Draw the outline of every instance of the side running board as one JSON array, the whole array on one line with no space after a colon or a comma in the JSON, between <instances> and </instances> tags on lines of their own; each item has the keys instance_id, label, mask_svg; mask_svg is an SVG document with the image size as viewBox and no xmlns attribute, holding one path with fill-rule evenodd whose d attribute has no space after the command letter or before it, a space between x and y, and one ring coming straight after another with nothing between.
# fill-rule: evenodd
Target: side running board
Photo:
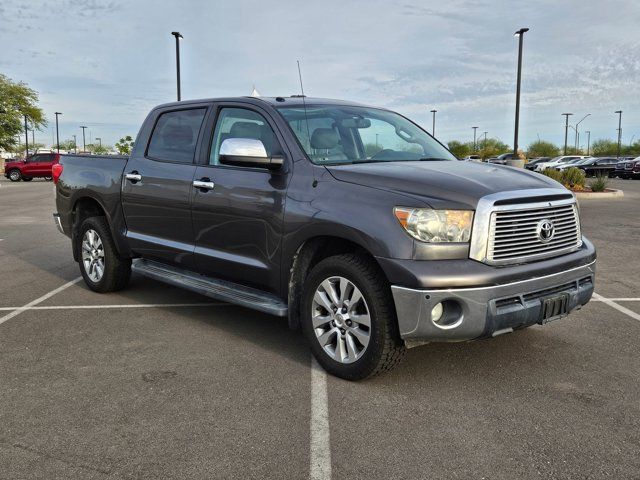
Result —
<instances>
[{"instance_id":1,"label":"side running board","mask_svg":"<svg viewBox=\"0 0 640 480\"><path fill-rule=\"evenodd\" d=\"M135 259L132 263L132 271L154 279L199 293L218 300L224 301L274 315L283 317L287 316L287 304L275 295L228 281L212 278L193 272L156 262L143 259Z\"/></svg>"}]
</instances>

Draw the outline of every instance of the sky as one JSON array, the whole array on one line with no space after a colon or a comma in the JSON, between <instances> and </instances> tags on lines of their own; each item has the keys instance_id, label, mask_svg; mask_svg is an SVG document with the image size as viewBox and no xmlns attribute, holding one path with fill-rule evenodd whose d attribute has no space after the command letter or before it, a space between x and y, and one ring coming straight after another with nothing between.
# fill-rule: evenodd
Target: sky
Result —
<instances>
[{"instance_id":1,"label":"sky","mask_svg":"<svg viewBox=\"0 0 640 480\"><path fill-rule=\"evenodd\" d=\"M640 138L640 3L636 0L581 1L386 0L258 1L240 0L128 0L3 0L0 4L0 72L39 91L41 104L49 120L49 127L36 134L36 142L52 143L55 111L60 111L60 140L82 135L79 125L87 125L87 144L97 136L110 145L126 134L134 136L147 113L155 105L175 100L175 41L170 31L181 31L182 99L249 95L254 85L263 96L300 94L296 60L301 61L305 92L308 96L345 99L388 108L408 116L431 132L431 110L436 108L436 136L441 140L473 140L473 127L512 146L513 139L518 41L513 32L522 27L531 28L524 38L520 132L521 147L539 138L559 144L564 143L564 111L573 113L572 124L591 113L579 126L581 146L586 144L586 131L591 130L591 140L617 137L618 116L613 112L622 109L622 143ZM573 144L574 132L570 129L569 144Z\"/></svg>"}]
</instances>

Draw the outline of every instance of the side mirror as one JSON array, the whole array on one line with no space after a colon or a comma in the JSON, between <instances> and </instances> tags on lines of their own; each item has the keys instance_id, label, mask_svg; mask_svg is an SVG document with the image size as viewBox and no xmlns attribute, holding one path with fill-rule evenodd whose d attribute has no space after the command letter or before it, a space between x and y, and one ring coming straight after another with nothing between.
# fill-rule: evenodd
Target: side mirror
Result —
<instances>
[{"instance_id":1,"label":"side mirror","mask_svg":"<svg viewBox=\"0 0 640 480\"><path fill-rule=\"evenodd\" d=\"M242 138L228 138L223 141L220 148L219 157L221 163L231 165L268 168L270 170L276 170L282 167L283 163L283 156L268 156L266 150L262 141L256 139Z\"/></svg>"}]
</instances>

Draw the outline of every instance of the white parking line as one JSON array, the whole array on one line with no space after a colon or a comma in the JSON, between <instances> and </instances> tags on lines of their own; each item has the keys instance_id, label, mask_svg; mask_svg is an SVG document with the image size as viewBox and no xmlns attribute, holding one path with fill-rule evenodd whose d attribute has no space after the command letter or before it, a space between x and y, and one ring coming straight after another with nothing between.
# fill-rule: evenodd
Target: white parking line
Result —
<instances>
[{"instance_id":1,"label":"white parking line","mask_svg":"<svg viewBox=\"0 0 640 480\"><path fill-rule=\"evenodd\" d=\"M594 292L593 296L595 300L600 301L619 311L636 320L640 322L640 314L636 313L621 305L620 305L611 299L606 298Z\"/></svg>"},{"instance_id":2,"label":"white parking line","mask_svg":"<svg viewBox=\"0 0 640 480\"><path fill-rule=\"evenodd\" d=\"M16 309L4 316L0 317L0 325L10 319L29 309L53 296L71 286L77 283L82 280L82 277L77 277L77 278L69 282L30 302L23 306Z\"/></svg>"},{"instance_id":3,"label":"white parking line","mask_svg":"<svg viewBox=\"0 0 640 480\"><path fill-rule=\"evenodd\" d=\"M329 423L327 389L327 378L326 373L312 356L311 369L311 403L310 426L310 476L311 480L329 480L331 477L331 460L329 430Z\"/></svg>"},{"instance_id":4,"label":"white parking line","mask_svg":"<svg viewBox=\"0 0 640 480\"><path fill-rule=\"evenodd\" d=\"M608 300L613 301L619 302L620 301L625 302L630 301L628 302L633 302L640 301L640 298L608 298ZM598 301L604 301L600 298L594 298L591 300Z\"/></svg>"},{"instance_id":5,"label":"white parking line","mask_svg":"<svg viewBox=\"0 0 640 480\"><path fill-rule=\"evenodd\" d=\"M219 302L220 303L197 303L153 304L121 304L99 305L70 305L54 306L12 307L0 307L0 311L23 310L54 310L77 309L103 309L136 308L151 308L174 307L192 307L215 306L231 306L231 304Z\"/></svg>"}]
</instances>

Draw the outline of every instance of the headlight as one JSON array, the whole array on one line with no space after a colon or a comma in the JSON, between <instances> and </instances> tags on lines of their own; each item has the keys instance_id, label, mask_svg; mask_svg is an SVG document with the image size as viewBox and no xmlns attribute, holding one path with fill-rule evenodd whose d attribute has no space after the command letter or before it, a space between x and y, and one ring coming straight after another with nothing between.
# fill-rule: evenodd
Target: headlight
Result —
<instances>
[{"instance_id":1,"label":"headlight","mask_svg":"<svg viewBox=\"0 0 640 480\"><path fill-rule=\"evenodd\" d=\"M473 211L463 210L435 210L427 208L417 208L395 207L394 213L399 222L410 235L416 239L425 242L435 243L444 242L469 242L470 238L473 216Z\"/></svg>"}]
</instances>

